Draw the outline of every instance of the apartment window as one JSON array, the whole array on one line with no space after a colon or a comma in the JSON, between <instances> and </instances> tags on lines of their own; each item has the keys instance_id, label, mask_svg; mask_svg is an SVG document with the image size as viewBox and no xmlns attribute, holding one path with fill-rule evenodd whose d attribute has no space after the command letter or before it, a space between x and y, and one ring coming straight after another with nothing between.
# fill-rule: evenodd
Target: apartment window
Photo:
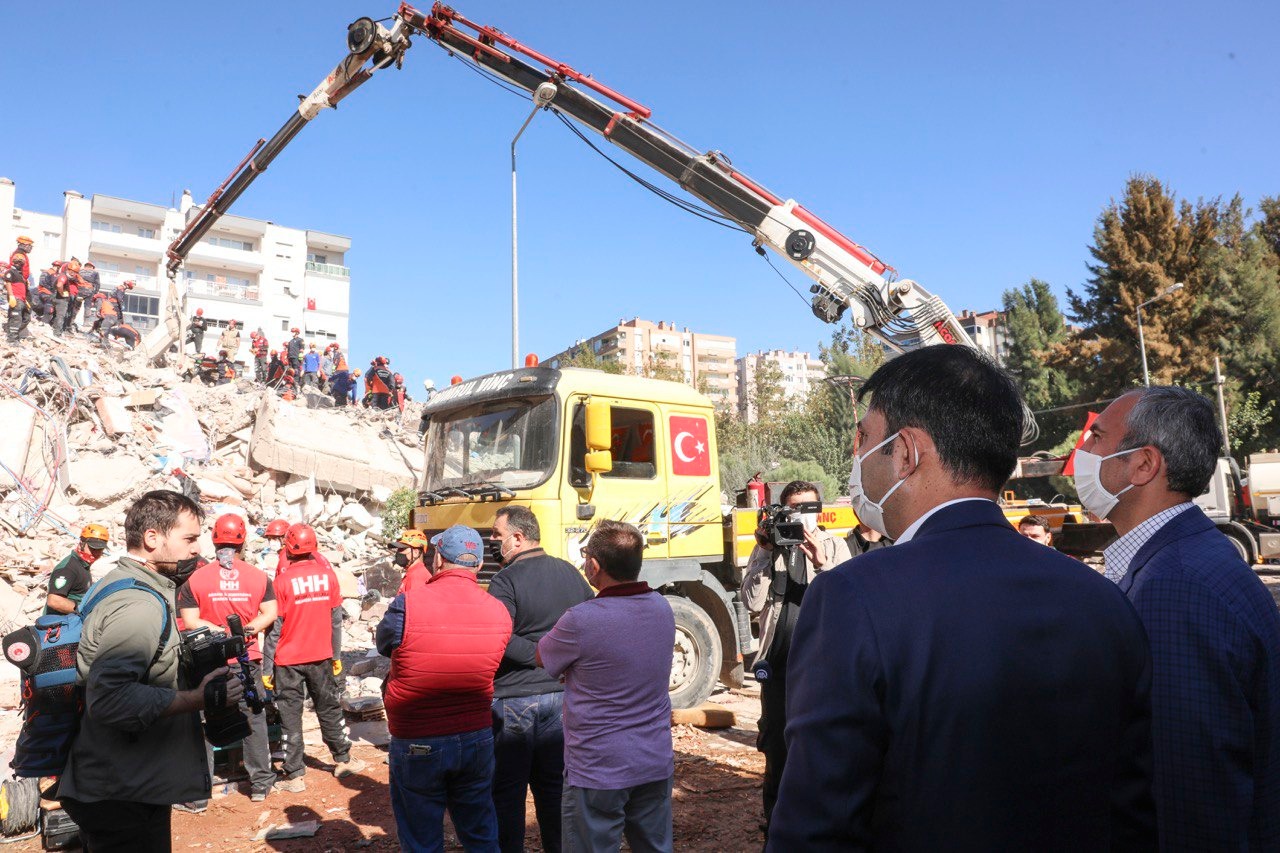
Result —
<instances>
[{"instance_id":1,"label":"apartment window","mask_svg":"<svg viewBox=\"0 0 1280 853\"><path fill-rule=\"evenodd\" d=\"M150 228L139 226L137 229L137 236L147 239L154 239L156 236L156 232L154 228Z\"/></svg>"},{"instance_id":2,"label":"apartment window","mask_svg":"<svg viewBox=\"0 0 1280 853\"><path fill-rule=\"evenodd\" d=\"M310 252L307 255L307 261L320 264L329 264L328 258L327 254Z\"/></svg>"},{"instance_id":3,"label":"apartment window","mask_svg":"<svg viewBox=\"0 0 1280 853\"><path fill-rule=\"evenodd\" d=\"M113 223L103 220L92 220L91 224L92 230L102 231L112 233L122 233L122 226L117 223Z\"/></svg>"},{"instance_id":4,"label":"apartment window","mask_svg":"<svg viewBox=\"0 0 1280 853\"><path fill-rule=\"evenodd\" d=\"M141 331L153 329L158 325L159 309L159 298L154 296L148 296L126 293L123 306L126 321Z\"/></svg>"},{"instance_id":5,"label":"apartment window","mask_svg":"<svg viewBox=\"0 0 1280 853\"><path fill-rule=\"evenodd\" d=\"M205 242L215 246L252 252L255 248L253 242L231 238L212 236L207 238Z\"/></svg>"},{"instance_id":6,"label":"apartment window","mask_svg":"<svg viewBox=\"0 0 1280 853\"><path fill-rule=\"evenodd\" d=\"M42 246L46 249L55 249L59 241L59 235L52 232L43 232L43 241Z\"/></svg>"}]
</instances>

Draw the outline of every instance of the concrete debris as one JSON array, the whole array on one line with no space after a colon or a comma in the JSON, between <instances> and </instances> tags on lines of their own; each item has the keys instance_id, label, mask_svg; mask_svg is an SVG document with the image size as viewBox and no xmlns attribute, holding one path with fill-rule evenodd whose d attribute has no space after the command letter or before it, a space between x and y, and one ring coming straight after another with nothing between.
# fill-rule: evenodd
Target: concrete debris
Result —
<instances>
[{"instance_id":1,"label":"concrete debris","mask_svg":"<svg viewBox=\"0 0 1280 853\"><path fill-rule=\"evenodd\" d=\"M0 536L0 634L33 622L43 609L49 572L73 547L85 523L104 523L113 533L108 554L92 567L95 578L108 572L123 551L123 515L134 499L149 489L197 489L208 519L230 511L244 516L249 530L244 559L274 573L277 557L262 535L266 524L277 517L314 525L323 551L336 570L344 600L346 653L356 665L347 681L350 710L359 718L381 711L380 685L391 663L373 650L373 632L402 580L381 535L381 509L394 489L416 484L423 461L416 414L326 406L311 388L290 402L247 380L211 388L189 378L190 359L172 353L168 366L155 367L144 352L103 351L79 336L53 340L46 325L33 321L28 338L16 346L0 342ZM0 708L15 708L17 669L0 663ZM214 557L207 535L202 538L202 553Z\"/></svg>"}]
</instances>

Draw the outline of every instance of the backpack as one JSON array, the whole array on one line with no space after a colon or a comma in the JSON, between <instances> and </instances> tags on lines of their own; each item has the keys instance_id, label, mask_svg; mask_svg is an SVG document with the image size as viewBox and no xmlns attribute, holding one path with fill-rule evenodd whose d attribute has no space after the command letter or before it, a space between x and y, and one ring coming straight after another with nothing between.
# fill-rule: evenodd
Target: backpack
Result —
<instances>
[{"instance_id":1,"label":"backpack","mask_svg":"<svg viewBox=\"0 0 1280 853\"><path fill-rule=\"evenodd\" d=\"M21 692L24 717L11 765L15 777L60 776L64 771L71 747L79 728L84 706L83 688L77 685L77 654L84 623L95 606L110 595L126 589L144 590L157 598L165 612L159 645L148 669L159 659L169 635L170 609L162 594L137 579L125 578L108 583L96 582L87 591L78 611L68 614L43 615L31 626L19 629L2 638L4 656L21 670Z\"/></svg>"}]
</instances>

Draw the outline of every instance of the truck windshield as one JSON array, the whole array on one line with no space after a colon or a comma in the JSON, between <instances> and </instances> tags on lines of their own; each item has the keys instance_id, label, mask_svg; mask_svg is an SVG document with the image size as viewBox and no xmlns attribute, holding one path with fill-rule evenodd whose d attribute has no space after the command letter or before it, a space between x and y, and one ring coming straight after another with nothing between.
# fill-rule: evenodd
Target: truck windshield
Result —
<instances>
[{"instance_id":1,"label":"truck windshield","mask_svg":"<svg viewBox=\"0 0 1280 853\"><path fill-rule=\"evenodd\" d=\"M424 488L428 491L490 484L510 488L528 488L539 484L549 477L556 461L556 406L553 396L543 398L491 401L432 416L427 436Z\"/></svg>"}]
</instances>

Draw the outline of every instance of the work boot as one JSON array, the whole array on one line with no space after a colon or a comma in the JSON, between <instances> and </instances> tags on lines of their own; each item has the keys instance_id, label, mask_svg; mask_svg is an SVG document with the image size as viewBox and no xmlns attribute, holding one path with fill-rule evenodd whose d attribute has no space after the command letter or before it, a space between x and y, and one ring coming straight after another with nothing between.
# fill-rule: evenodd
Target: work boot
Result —
<instances>
[{"instance_id":1,"label":"work boot","mask_svg":"<svg viewBox=\"0 0 1280 853\"><path fill-rule=\"evenodd\" d=\"M303 793L306 789L305 783L303 778L301 776L291 779L278 780L274 784L274 790L277 790L290 793Z\"/></svg>"},{"instance_id":2,"label":"work boot","mask_svg":"<svg viewBox=\"0 0 1280 853\"><path fill-rule=\"evenodd\" d=\"M255 788L251 790L250 798L251 802L263 802L272 790L272 788L261 789Z\"/></svg>"},{"instance_id":3,"label":"work boot","mask_svg":"<svg viewBox=\"0 0 1280 853\"><path fill-rule=\"evenodd\" d=\"M198 814L205 812L208 806L208 800L198 800L185 803L181 803L173 805L173 809L187 813Z\"/></svg>"},{"instance_id":4,"label":"work boot","mask_svg":"<svg viewBox=\"0 0 1280 853\"><path fill-rule=\"evenodd\" d=\"M349 756L347 760L337 762L333 771L336 778L342 778L346 776L357 774L366 769L367 765L365 761Z\"/></svg>"}]
</instances>

